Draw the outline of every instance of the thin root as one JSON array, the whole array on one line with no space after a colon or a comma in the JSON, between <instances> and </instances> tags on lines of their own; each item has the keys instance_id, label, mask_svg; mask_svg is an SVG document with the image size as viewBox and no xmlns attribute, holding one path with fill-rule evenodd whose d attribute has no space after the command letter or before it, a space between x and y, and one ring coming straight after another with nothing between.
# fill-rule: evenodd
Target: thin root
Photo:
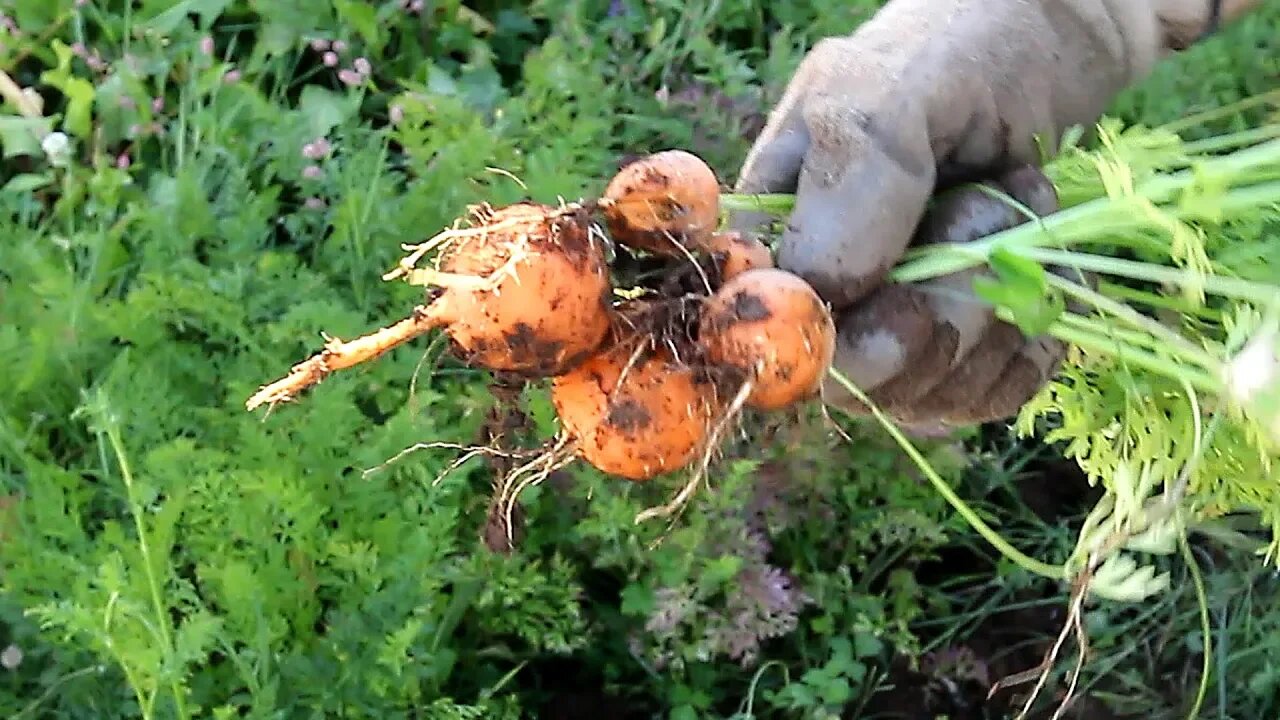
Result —
<instances>
[{"instance_id":1,"label":"thin root","mask_svg":"<svg viewBox=\"0 0 1280 720\"><path fill-rule=\"evenodd\" d=\"M695 472L671 501L665 505L645 510L637 515L634 522L638 524L658 517L671 517L673 524L692 498L698 487L706 477L707 471L725 433L740 414L755 385L753 381L749 380L744 382L708 438L702 457Z\"/></svg>"},{"instance_id":2,"label":"thin root","mask_svg":"<svg viewBox=\"0 0 1280 720\"><path fill-rule=\"evenodd\" d=\"M410 316L394 324L353 340L344 342L336 338L326 337L325 349L307 360L294 366L286 377L261 388L246 401L246 409L251 411L264 404L273 405L292 400L304 390L320 382L331 373L371 361L390 350L440 326L441 320L430 306L416 306Z\"/></svg>"},{"instance_id":3,"label":"thin root","mask_svg":"<svg viewBox=\"0 0 1280 720\"><path fill-rule=\"evenodd\" d=\"M453 461L433 480L432 485L438 485L444 478L471 459L482 456L491 456L507 458L519 458L529 453L509 452L494 447L478 446L464 446L456 443L444 442L425 442L415 444L402 450L380 464L362 471L362 477L366 477L372 474L383 470L407 456L416 452L435 449L444 449L464 451L464 454Z\"/></svg>"},{"instance_id":4,"label":"thin root","mask_svg":"<svg viewBox=\"0 0 1280 720\"><path fill-rule=\"evenodd\" d=\"M418 408L416 400L416 396L417 384L420 374L432 352L441 343L443 336L437 338L428 346L419 359L410 378L409 391L409 398L410 408L416 413Z\"/></svg>"},{"instance_id":5,"label":"thin root","mask_svg":"<svg viewBox=\"0 0 1280 720\"><path fill-rule=\"evenodd\" d=\"M513 469L499 484L496 501L501 511L508 546L514 546L515 541L513 529L514 525L513 514L520 495L527 489L544 481L553 473L572 463L576 458L573 445L567 435L561 435L549 449L540 453L533 459Z\"/></svg>"},{"instance_id":6,"label":"thin root","mask_svg":"<svg viewBox=\"0 0 1280 720\"><path fill-rule=\"evenodd\" d=\"M1080 649L1077 655L1077 660L1070 677L1068 688L1064 697L1050 720L1060 720L1073 702L1088 651L1087 636L1083 628L1081 617L1081 613L1077 611L1072 618L1071 624Z\"/></svg>"},{"instance_id":7,"label":"thin root","mask_svg":"<svg viewBox=\"0 0 1280 720\"><path fill-rule=\"evenodd\" d=\"M408 272L408 283L412 285L430 286L457 289L470 292L483 292L492 290L499 284L496 273L490 276L472 276L445 272L422 268L416 268Z\"/></svg>"},{"instance_id":8,"label":"thin root","mask_svg":"<svg viewBox=\"0 0 1280 720\"><path fill-rule=\"evenodd\" d=\"M681 251L681 252L697 272L707 295L715 294L710 279L691 251L671 233L665 230L664 233L672 244Z\"/></svg>"},{"instance_id":9,"label":"thin root","mask_svg":"<svg viewBox=\"0 0 1280 720\"><path fill-rule=\"evenodd\" d=\"M431 251L441 248L461 239L480 237L512 228L528 222L528 218L516 217L490 224L484 223L484 217L492 214L492 208L486 204L472 207L471 213L472 219L479 218L481 223L475 227L459 228L456 221L453 227L443 231L423 243L401 246L410 253L399 261L396 267L381 276L385 282L412 275L416 270L416 264ZM547 214L549 220L578 211L578 206L566 205Z\"/></svg>"},{"instance_id":10,"label":"thin root","mask_svg":"<svg viewBox=\"0 0 1280 720\"><path fill-rule=\"evenodd\" d=\"M989 699L1002 689L1036 679L1036 684L1024 703L1017 720L1024 720L1029 714L1033 705L1046 685L1063 647L1069 637L1075 637L1078 647L1077 660L1072 673L1068 691L1053 716L1053 720L1058 720L1071 704L1088 651L1087 638L1082 625L1081 618L1084 603L1088 595L1090 573L1086 572L1075 585L1069 606L1068 617L1054 643L1037 667L1002 680L993 685L988 694Z\"/></svg>"}]
</instances>

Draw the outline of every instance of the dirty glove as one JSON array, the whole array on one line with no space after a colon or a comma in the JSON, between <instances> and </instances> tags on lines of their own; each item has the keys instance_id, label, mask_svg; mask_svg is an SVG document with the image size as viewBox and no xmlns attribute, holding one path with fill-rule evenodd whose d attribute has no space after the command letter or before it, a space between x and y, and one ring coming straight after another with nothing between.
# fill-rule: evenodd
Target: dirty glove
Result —
<instances>
[{"instance_id":1,"label":"dirty glove","mask_svg":"<svg viewBox=\"0 0 1280 720\"><path fill-rule=\"evenodd\" d=\"M1144 76L1163 54L1193 44L1219 18L1236 17L1258 1L1164 0L893 0L850 37L823 40L805 58L743 166L737 192L795 192L798 196L779 249L779 265L807 279L837 311L840 339L835 366L899 420L910 423L968 424L1012 416L1055 372L1064 350L1055 339L1027 337L999 320L971 293L972 273L910 285L884 285L884 277L911 242L972 240L1022 221L997 199L968 190L940 202L922 224L926 204L941 190L965 182L988 181L1042 214L1057 210L1051 187L1033 165L1068 126L1094 124L1117 93ZM840 385L829 380L823 392L828 402L857 412L861 406ZM750 231L765 218L743 212L730 220L734 227Z\"/></svg>"}]
</instances>

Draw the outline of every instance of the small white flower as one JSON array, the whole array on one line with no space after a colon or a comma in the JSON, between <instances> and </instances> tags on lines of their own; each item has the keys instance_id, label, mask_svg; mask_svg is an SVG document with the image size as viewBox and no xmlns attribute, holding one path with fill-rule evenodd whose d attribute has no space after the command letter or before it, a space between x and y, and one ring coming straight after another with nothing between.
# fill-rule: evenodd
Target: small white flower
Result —
<instances>
[{"instance_id":1,"label":"small white flower","mask_svg":"<svg viewBox=\"0 0 1280 720\"><path fill-rule=\"evenodd\" d=\"M1241 403L1246 403L1273 383L1276 378L1278 359L1276 355L1276 336L1274 331L1268 329L1253 339L1234 357L1226 368L1226 376L1228 390L1232 398Z\"/></svg>"},{"instance_id":2,"label":"small white flower","mask_svg":"<svg viewBox=\"0 0 1280 720\"><path fill-rule=\"evenodd\" d=\"M57 167L65 167L70 161L70 140L63 132L51 132L42 141L41 146L51 164Z\"/></svg>"},{"instance_id":3,"label":"small white flower","mask_svg":"<svg viewBox=\"0 0 1280 720\"><path fill-rule=\"evenodd\" d=\"M11 644L0 653L0 665L9 670L15 670L21 663L23 659L23 652L18 646Z\"/></svg>"},{"instance_id":4,"label":"small white flower","mask_svg":"<svg viewBox=\"0 0 1280 720\"><path fill-rule=\"evenodd\" d=\"M1223 378L1228 397L1252 416L1276 441L1280 442L1280 333L1274 325L1269 325L1258 332L1237 355L1232 358L1223 369Z\"/></svg>"}]
</instances>

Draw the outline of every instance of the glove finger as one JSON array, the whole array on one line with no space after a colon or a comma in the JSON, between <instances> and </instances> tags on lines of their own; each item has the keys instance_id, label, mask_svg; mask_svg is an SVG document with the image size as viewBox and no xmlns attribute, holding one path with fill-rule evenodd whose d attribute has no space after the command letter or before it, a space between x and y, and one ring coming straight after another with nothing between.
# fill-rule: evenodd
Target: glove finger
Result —
<instances>
[{"instance_id":1,"label":"glove finger","mask_svg":"<svg viewBox=\"0 0 1280 720\"><path fill-rule=\"evenodd\" d=\"M940 382L936 383L929 392L908 407L898 409L896 414L906 420L935 419L957 416L960 411L976 406L989 395L1002 376L1006 367L1025 343L1026 339L1018 328L1003 322L992 323L960 363L946 373Z\"/></svg>"},{"instance_id":2,"label":"glove finger","mask_svg":"<svg viewBox=\"0 0 1280 720\"><path fill-rule=\"evenodd\" d=\"M1012 167L997 178L997 184L1012 197L1032 211L1036 215L1041 217L1056 213L1060 208L1060 200L1055 187L1052 182L1038 166L1023 164ZM1029 220L1020 211L1021 223Z\"/></svg>"},{"instance_id":3,"label":"glove finger","mask_svg":"<svg viewBox=\"0 0 1280 720\"><path fill-rule=\"evenodd\" d=\"M974 295L972 287L975 278L985 273L985 269L975 268L936 278L916 284L935 323L934 335L937 345L930 357L911 365L911 371L894 384L903 385L887 395L898 404L920 398L943 380L948 370L970 351L995 321L994 309ZM1020 223L1024 219L1016 209L976 188L964 188L940 197L923 219L917 234L917 244L970 242Z\"/></svg>"},{"instance_id":4,"label":"glove finger","mask_svg":"<svg viewBox=\"0 0 1280 720\"><path fill-rule=\"evenodd\" d=\"M928 339L916 353L907 358L904 370L869 393L869 398L883 410L896 417L901 417L917 400L940 382L945 377L955 355L959 340L959 334L956 328L948 323L930 318L930 331Z\"/></svg>"},{"instance_id":5,"label":"glove finger","mask_svg":"<svg viewBox=\"0 0 1280 720\"><path fill-rule=\"evenodd\" d=\"M779 243L778 265L806 279L837 311L850 306L880 284L888 270L898 261L910 240L932 191L936 171L924 119L904 98L899 106L874 117L857 110L857 100L834 94L813 93L805 99L804 115L810 141L797 182L796 204ZM896 123L889 128L875 117L895 117Z\"/></svg>"},{"instance_id":6,"label":"glove finger","mask_svg":"<svg viewBox=\"0 0 1280 720\"><path fill-rule=\"evenodd\" d=\"M855 311L847 313L837 319L837 345L833 366L863 392L869 394L901 373L911 361L927 352L927 345L934 332L934 325L923 295L909 285L891 285L882 288L864 300ZM852 412L866 412L866 407L838 382L828 378L824 380L823 401Z\"/></svg>"},{"instance_id":7,"label":"glove finger","mask_svg":"<svg viewBox=\"0 0 1280 720\"><path fill-rule=\"evenodd\" d=\"M733 191L746 194L794 192L809 143L809 132L802 113L802 90L805 86L804 78L813 72L802 64L786 93L770 114L769 120L754 142L742 166ZM740 210L727 213L726 224L730 229L746 233L765 232L773 222L772 216L763 212Z\"/></svg>"},{"instance_id":8,"label":"glove finger","mask_svg":"<svg viewBox=\"0 0 1280 720\"><path fill-rule=\"evenodd\" d=\"M869 397L891 413L905 417L911 405L946 381L950 370L970 353L995 322L994 309L972 292L973 282L983 269L971 269L920 283L914 287L922 294L933 325L931 338L922 351L908 359L905 371L876 388ZM918 243L965 243L1026 222L1027 218L1020 210L978 188L969 187L952 192L938 199L922 220L916 235ZM1053 212L1057 203L1052 184L1036 168L1019 168L1000 177L990 185L1002 189L1039 215Z\"/></svg>"},{"instance_id":9,"label":"glove finger","mask_svg":"<svg viewBox=\"0 0 1280 720\"><path fill-rule=\"evenodd\" d=\"M943 421L953 425L977 424L1005 419L1016 415L1023 406L1036 395L1056 372L1065 356L1066 348L1062 342L1053 337L1041 337L1026 341L1003 367L998 379L982 396L974 396L974 401L943 414Z\"/></svg>"},{"instance_id":10,"label":"glove finger","mask_svg":"<svg viewBox=\"0 0 1280 720\"><path fill-rule=\"evenodd\" d=\"M1021 210L977 188L967 188L947 194L928 212L917 235L919 244L971 242L1030 221ZM920 283L919 287L926 295L937 320L955 329L958 335L954 356L948 361L948 369L966 356L995 321L994 308L974 295L973 284L977 276L990 274L985 268L976 268ZM1056 190L1049 179L1036 167L1027 165L1015 168L1002 175L989 185L1003 190L1038 216L1055 213L1059 206ZM920 388L917 398L936 386L936 382L915 384Z\"/></svg>"},{"instance_id":11,"label":"glove finger","mask_svg":"<svg viewBox=\"0 0 1280 720\"><path fill-rule=\"evenodd\" d=\"M754 142L743 164L734 191L740 193L785 193L795 191L805 156L810 144L809 131L805 124L802 109L801 97L797 91L789 91L772 112L766 125Z\"/></svg>"}]
</instances>

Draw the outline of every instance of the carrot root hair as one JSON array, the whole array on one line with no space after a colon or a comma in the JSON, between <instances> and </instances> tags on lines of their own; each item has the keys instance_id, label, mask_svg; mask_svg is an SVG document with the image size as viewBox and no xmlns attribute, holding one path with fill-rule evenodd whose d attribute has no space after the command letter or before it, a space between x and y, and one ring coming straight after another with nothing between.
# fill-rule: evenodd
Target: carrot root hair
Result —
<instances>
[{"instance_id":1,"label":"carrot root hair","mask_svg":"<svg viewBox=\"0 0 1280 720\"><path fill-rule=\"evenodd\" d=\"M549 447L532 459L514 468L496 484L497 493L493 501L501 518L506 541L511 546L515 545L514 528L516 527L514 515L519 498L524 491L545 481L553 474L577 460L576 445L566 433L561 433Z\"/></svg>"},{"instance_id":2,"label":"carrot root hair","mask_svg":"<svg viewBox=\"0 0 1280 720\"><path fill-rule=\"evenodd\" d=\"M638 524L659 518L670 518L673 524L687 506L706 477L711 464L720 447L721 442L734 422L740 417L748 400L755 388L755 383L749 379L742 382L732 400L725 409L706 440L699 463L689 479L667 504L645 510L637 515L634 522Z\"/></svg>"}]
</instances>

